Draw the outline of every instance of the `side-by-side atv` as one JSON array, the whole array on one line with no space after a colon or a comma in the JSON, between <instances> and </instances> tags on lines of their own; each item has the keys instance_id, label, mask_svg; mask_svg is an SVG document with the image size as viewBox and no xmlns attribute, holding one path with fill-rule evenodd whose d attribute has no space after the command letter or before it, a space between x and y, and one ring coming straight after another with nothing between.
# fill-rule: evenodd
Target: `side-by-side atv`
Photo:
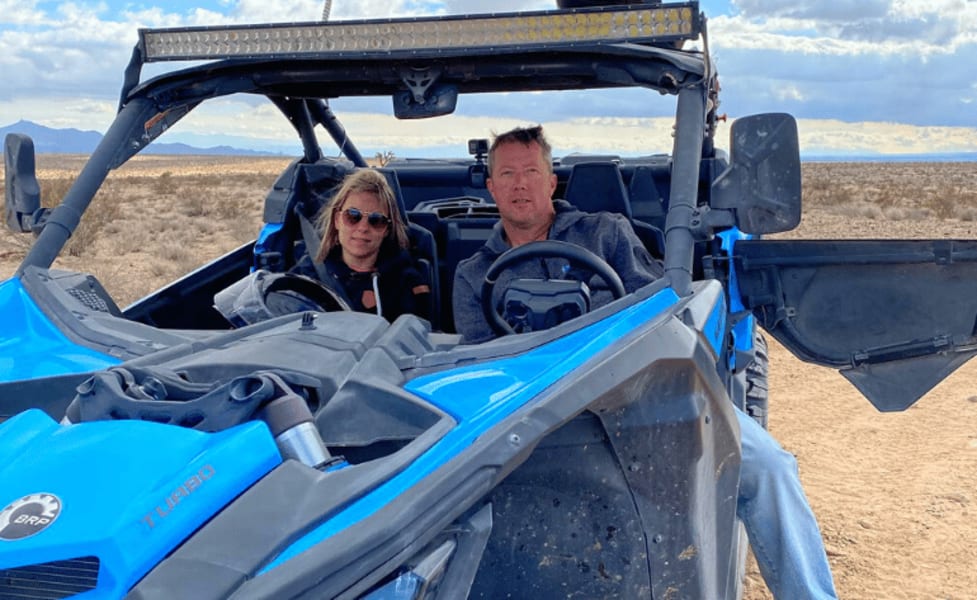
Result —
<instances>
[{"instance_id":1,"label":"side-by-side atv","mask_svg":"<svg viewBox=\"0 0 977 600\"><path fill-rule=\"evenodd\" d=\"M745 115L731 124L728 153L715 147L719 87L698 2L653 3L504 14L143 30L124 78L117 117L70 190L54 209L41 208L31 140L15 135L5 139L6 225L38 236L15 275L0 285L0 598L364 598L377 599L540 598L738 598L746 543L735 514L741 454L735 409L763 418L765 354L757 324L803 360L838 368L880 411L904 410L977 351L977 241L775 241L762 236L795 228L800 218L800 162L795 121L788 114ZM598 263L582 285L543 279L496 287L484 307L501 329L518 317L521 332L478 344L463 344L450 313L454 269L486 240L499 215L486 186L486 131L471 131L468 154L394 160L381 169L395 190L416 259L432 281L430 319L350 312L326 284L291 272L318 243L314 218L346 174L369 167L349 126L371 100L398 119L449 119L457 109L491 105L543 124L570 110L599 117L591 92L623 102L649 132L612 153L562 153L554 159L558 195L583 210L622 213L665 270L664 278L593 310L589 294L614 278ZM93 275L52 267L105 177L202 104L237 95L271 102L301 141L302 151L269 189L256 239L122 309ZM503 260L545 260L557 266L594 263L578 249L542 244L521 247ZM670 102L675 128L663 154L650 133L663 102ZM145 63L185 60L181 67L143 81Z\"/></svg>"}]
</instances>

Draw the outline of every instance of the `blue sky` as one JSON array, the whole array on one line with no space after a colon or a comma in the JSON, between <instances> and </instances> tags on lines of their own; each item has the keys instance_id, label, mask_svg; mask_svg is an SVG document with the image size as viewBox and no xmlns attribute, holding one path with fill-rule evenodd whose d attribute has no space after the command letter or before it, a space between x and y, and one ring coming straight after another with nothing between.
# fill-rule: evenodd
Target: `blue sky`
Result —
<instances>
[{"instance_id":1,"label":"blue sky","mask_svg":"<svg viewBox=\"0 0 977 600\"><path fill-rule=\"evenodd\" d=\"M872 153L977 152L977 0L706 0L699 5L709 18L710 46L722 81L721 110L732 118L757 112L786 111L798 117L802 151L809 153ZM317 20L322 14L322 0L219 0L152 2L120 1L0 0L0 127L24 119L50 126L104 131L112 119L122 75L140 27ZM646 104L603 95L590 96L583 102L531 99L504 107L504 103L473 103L450 124L396 123L378 114L390 106L349 105L341 116L364 150L389 148L408 154L411 146L453 146L464 152L464 140L515 124L544 122L573 148L599 150L601 142L635 139L635 128L659 130L666 139L670 126L666 111L638 113ZM242 100L233 100L202 109L166 134L161 141L185 141L199 145L222 143L258 147L288 145L281 122L255 126L253 119L268 119L273 110ZM331 20L552 8L556 0L332 0Z\"/></svg>"}]
</instances>

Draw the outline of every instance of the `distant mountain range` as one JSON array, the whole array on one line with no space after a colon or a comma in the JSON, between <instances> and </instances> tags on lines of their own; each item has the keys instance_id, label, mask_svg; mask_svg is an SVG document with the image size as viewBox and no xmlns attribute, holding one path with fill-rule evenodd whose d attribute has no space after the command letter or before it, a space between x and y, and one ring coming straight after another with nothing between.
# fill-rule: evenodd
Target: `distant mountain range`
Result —
<instances>
[{"instance_id":1,"label":"distant mountain range","mask_svg":"<svg viewBox=\"0 0 977 600\"><path fill-rule=\"evenodd\" d=\"M0 141L9 133L20 133L28 135L33 139L36 153L91 154L103 136L100 132L74 129L54 129L28 121L22 120L11 125L0 127ZM802 152L802 161L809 162L948 162L977 161L977 152L909 154L859 154ZM168 143L154 142L140 154L183 155L272 156L292 155L292 152L259 151L224 145L200 147L182 143ZM412 148L397 148L396 156L411 156ZM456 156L452 149L442 149L446 156Z\"/></svg>"},{"instance_id":2,"label":"distant mountain range","mask_svg":"<svg viewBox=\"0 0 977 600\"><path fill-rule=\"evenodd\" d=\"M94 131L83 131L71 128L57 129L46 127L24 119L11 125L0 127L0 139L5 138L8 133L25 134L33 138L36 153L88 154L92 153L103 137L101 133ZM154 142L141 153L143 154L186 155L222 155L273 156L278 154L237 148L224 145L203 148L181 143L169 143Z\"/></svg>"}]
</instances>

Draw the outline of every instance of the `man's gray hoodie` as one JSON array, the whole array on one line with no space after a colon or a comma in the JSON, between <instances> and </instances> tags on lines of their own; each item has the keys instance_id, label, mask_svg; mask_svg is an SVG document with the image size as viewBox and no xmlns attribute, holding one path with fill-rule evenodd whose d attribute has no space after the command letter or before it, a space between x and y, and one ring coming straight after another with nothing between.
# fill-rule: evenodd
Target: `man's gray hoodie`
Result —
<instances>
[{"instance_id":1,"label":"man's gray hoodie","mask_svg":"<svg viewBox=\"0 0 977 600\"><path fill-rule=\"evenodd\" d=\"M624 216L607 212L593 213L581 212L564 200L554 200L555 216L548 235L548 239L574 243L593 252L608 263L619 275L627 292L631 292L663 276L663 269L660 263L651 257L635 234L630 224ZM466 343L476 343L490 339L496 336L483 315L480 293L484 277L492 263L510 247L500 220L485 244L471 257L459 263L454 279L452 296L454 324ZM602 306L612 300L613 296L606 283L599 277L592 274L583 275L579 269L571 269L567 260L558 257L519 262L499 275L496 285L501 290L514 278L584 279L590 288L592 309Z\"/></svg>"}]
</instances>

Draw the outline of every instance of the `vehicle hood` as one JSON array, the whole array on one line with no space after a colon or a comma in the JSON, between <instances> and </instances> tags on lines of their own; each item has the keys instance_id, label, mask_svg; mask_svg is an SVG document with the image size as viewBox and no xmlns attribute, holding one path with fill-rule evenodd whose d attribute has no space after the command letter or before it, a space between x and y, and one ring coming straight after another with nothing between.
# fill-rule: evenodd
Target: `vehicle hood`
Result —
<instances>
[{"instance_id":1,"label":"vehicle hood","mask_svg":"<svg viewBox=\"0 0 977 600\"><path fill-rule=\"evenodd\" d=\"M0 569L13 569L38 563L49 563L52 578L59 578L58 570L87 565L99 570L99 591L118 598L157 562L241 492L282 461L265 423L255 421L215 434L150 422L126 420L60 425L41 411L33 408L0 425Z\"/></svg>"},{"instance_id":2,"label":"vehicle hood","mask_svg":"<svg viewBox=\"0 0 977 600\"><path fill-rule=\"evenodd\" d=\"M0 283L0 342L0 383L21 380L93 371L120 363L120 359L77 344L66 337L38 306L26 291L19 278L15 277Z\"/></svg>"}]
</instances>

